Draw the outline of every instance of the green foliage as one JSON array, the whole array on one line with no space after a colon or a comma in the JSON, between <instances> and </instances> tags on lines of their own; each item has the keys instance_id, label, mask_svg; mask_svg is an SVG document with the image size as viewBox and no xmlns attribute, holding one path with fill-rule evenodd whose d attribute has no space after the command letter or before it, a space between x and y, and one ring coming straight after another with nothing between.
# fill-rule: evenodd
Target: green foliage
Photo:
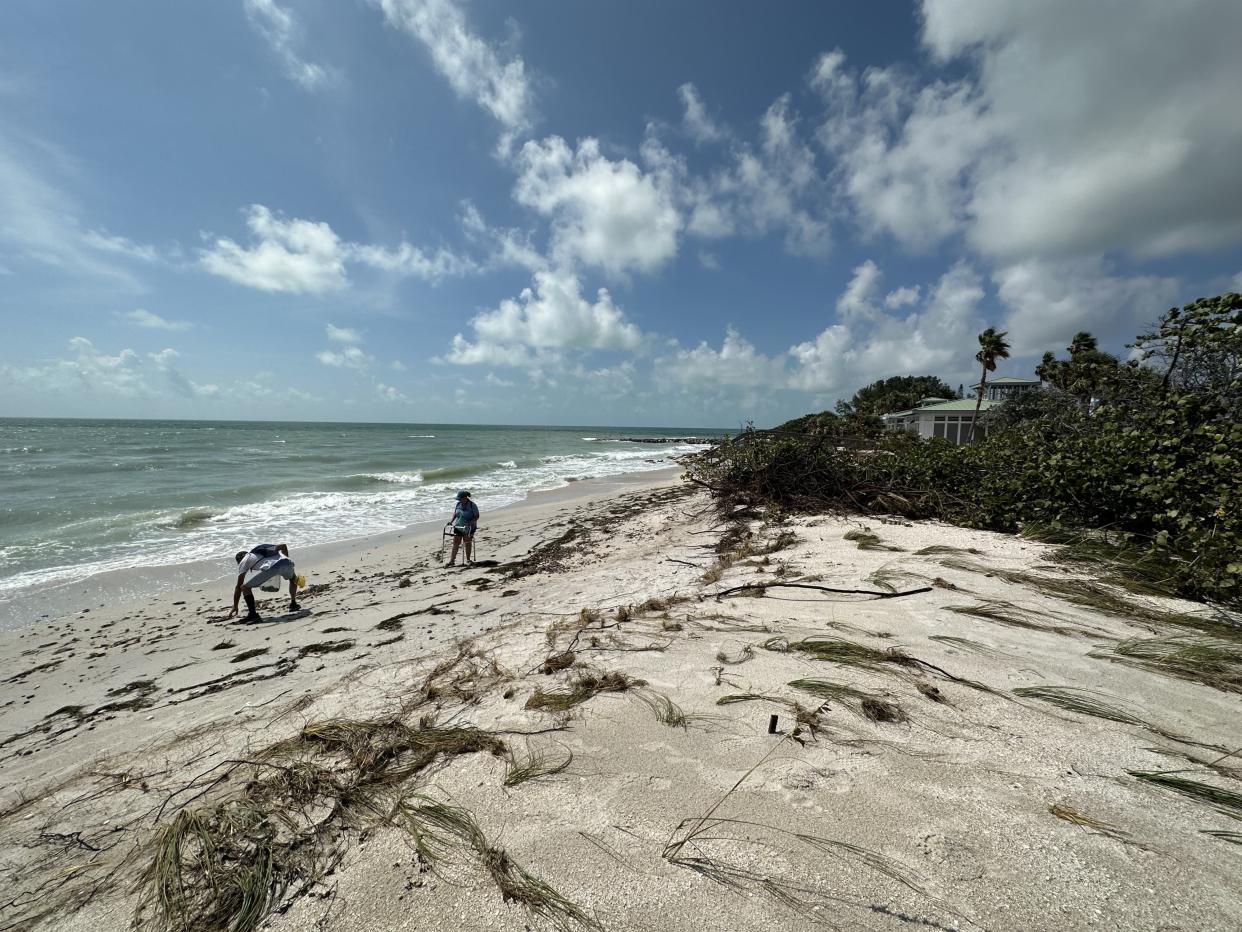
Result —
<instances>
[{"instance_id":1,"label":"green foliage","mask_svg":"<svg viewBox=\"0 0 1242 932\"><path fill-rule=\"evenodd\" d=\"M878 435L865 451L804 435L746 432L698 455L689 465L690 476L732 500L762 501L793 509L844 509L866 513L894 513L914 518L938 518L966 526L1012 532L1031 522L1047 528L1104 529L1119 547L1167 565L1169 584L1185 595L1242 606L1242 296L1229 294L1169 311L1134 346L1150 367L1135 363L1098 370L1101 403L1090 410L1013 419L978 443L959 446L892 433Z\"/></svg>"},{"instance_id":2,"label":"green foliage","mask_svg":"<svg viewBox=\"0 0 1242 932\"><path fill-rule=\"evenodd\" d=\"M891 377L874 382L858 390L849 402L839 401L836 406L837 413L842 416L855 415L867 415L876 416L912 408L923 398L934 397L949 399L956 397L954 390L935 375L918 376L908 375Z\"/></svg>"}]
</instances>

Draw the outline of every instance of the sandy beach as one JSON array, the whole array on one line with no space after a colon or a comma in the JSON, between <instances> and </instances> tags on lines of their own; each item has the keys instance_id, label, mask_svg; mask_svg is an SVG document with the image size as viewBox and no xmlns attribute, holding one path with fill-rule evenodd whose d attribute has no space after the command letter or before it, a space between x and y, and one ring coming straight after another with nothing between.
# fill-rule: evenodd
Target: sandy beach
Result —
<instances>
[{"instance_id":1,"label":"sandy beach","mask_svg":"<svg viewBox=\"0 0 1242 932\"><path fill-rule=\"evenodd\" d=\"M1125 595L1145 612L1107 613L1014 581L1025 574L1056 580L1079 578L1042 543L935 524L822 517L721 516L706 494L666 471L570 488L485 517L478 566L444 570L438 529L418 528L295 559L310 583L303 617L281 620L282 595L260 600L266 623L226 621L232 579L157 597L88 604L0 636L0 929L125 930L133 924L158 834L177 820L243 812L297 767L314 764L352 794L326 806L322 796L262 823L288 874L280 907L259 926L273 930L602 929L1235 929L1242 925L1238 781L1242 773L1239 695L1108 658L1118 641L1162 634L1151 618L1163 611L1205 612L1194 604ZM1139 774L1171 774L1222 790L1215 804ZM1050 701L1061 688L1090 691L1096 715ZM467 813L471 831L446 829L443 812ZM157 896L140 917L161 929Z\"/></svg>"}]
</instances>

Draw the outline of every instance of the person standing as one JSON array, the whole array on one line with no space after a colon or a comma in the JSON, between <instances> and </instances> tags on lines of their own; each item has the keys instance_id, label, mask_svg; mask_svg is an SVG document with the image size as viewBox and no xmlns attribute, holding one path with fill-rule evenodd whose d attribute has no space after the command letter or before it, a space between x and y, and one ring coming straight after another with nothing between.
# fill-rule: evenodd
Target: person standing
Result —
<instances>
[{"instance_id":1,"label":"person standing","mask_svg":"<svg viewBox=\"0 0 1242 932\"><path fill-rule=\"evenodd\" d=\"M455 508L451 519L453 538L452 550L448 566L454 566L459 548L464 541L464 565L472 565L474 537L480 515L477 505L473 502L469 491L463 490L457 492Z\"/></svg>"},{"instance_id":2,"label":"person standing","mask_svg":"<svg viewBox=\"0 0 1242 932\"><path fill-rule=\"evenodd\" d=\"M262 617L258 614L253 589L278 576L289 581L290 612L298 611L301 607L296 600L298 585L304 585L304 578L296 575L294 562L290 559L288 545L283 544L261 544L248 551L240 551L234 556L239 568L233 599L232 609L227 617L231 618L238 614L239 599L244 597L249 612L241 621L259 621ZM247 581L245 577L251 570L255 574Z\"/></svg>"}]
</instances>

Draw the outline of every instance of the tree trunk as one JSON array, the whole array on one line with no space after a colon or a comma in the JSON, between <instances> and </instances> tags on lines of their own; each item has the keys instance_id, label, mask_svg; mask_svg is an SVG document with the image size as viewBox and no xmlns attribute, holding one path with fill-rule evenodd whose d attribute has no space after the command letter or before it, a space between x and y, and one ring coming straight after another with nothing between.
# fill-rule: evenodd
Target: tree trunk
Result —
<instances>
[{"instance_id":1,"label":"tree trunk","mask_svg":"<svg viewBox=\"0 0 1242 932\"><path fill-rule=\"evenodd\" d=\"M969 435L969 442L973 443L975 439L976 427L986 384L986 379L987 369L985 365L982 369L981 378L977 393L976 406L972 417Z\"/></svg>"}]
</instances>

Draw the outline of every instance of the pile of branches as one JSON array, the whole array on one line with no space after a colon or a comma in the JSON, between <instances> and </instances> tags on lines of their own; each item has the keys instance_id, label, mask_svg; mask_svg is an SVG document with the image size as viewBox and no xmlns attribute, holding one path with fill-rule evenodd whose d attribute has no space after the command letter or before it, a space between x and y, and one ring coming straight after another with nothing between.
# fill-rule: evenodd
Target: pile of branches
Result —
<instances>
[{"instance_id":1,"label":"pile of branches","mask_svg":"<svg viewBox=\"0 0 1242 932\"><path fill-rule=\"evenodd\" d=\"M686 463L689 480L712 491L729 508L745 505L772 505L791 510L899 514L914 518L937 517L968 508L969 502L933 467L922 482L906 468L908 461L898 461L916 450L919 442L904 434L841 437L819 431L747 430L691 457ZM976 477L967 474L956 477L964 483ZM964 463L956 469L965 474Z\"/></svg>"},{"instance_id":2,"label":"pile of branches","mask_svg":"<svg viewBox=\"0 0 1242 932\"><path fill-rule=\"evenodd\" d=\"M790 422L800 429L748 430L690 458L688 478L714 491L724 507L767 505L792 510L899 514L911 518L935 518L965 526L1013 533L1031 525L1100 535L1112 543L1121 562L1167 567L1165 590L1229 605L1242 605L1242 333L1242 295L1228 294L1167 311L1152 331L1135 339L1136 361L1094 366L1083 378L1082 397L1054 405L1056 388L1040 393L1036 404L1006 403L1008 418L995 418L984 441L961 446L895 432L852 437L842 433L846 420Z\"/></svg>"}]
</instances>

